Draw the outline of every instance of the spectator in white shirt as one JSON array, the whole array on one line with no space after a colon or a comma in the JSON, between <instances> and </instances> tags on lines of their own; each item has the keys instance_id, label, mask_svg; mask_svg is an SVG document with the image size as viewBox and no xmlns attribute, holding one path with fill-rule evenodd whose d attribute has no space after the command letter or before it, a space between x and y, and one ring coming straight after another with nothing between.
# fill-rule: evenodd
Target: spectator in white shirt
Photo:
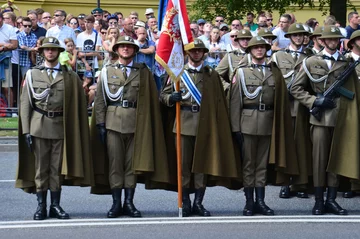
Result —
<instances>
[{"instance_id":1,"label":"spectator in white shirt","mask_svg":"<svg viewBox=\"0 0 360 239\"><path fill-rule=\"evenodd\" d=\"M65 25L64 26L64 22L66 17L66 12L63 10L55 10L54 13L55 26L50 28L46 33L46 37L50 37L50 36L54 37L58 39L62 47L64 48L66 47L64 41L67 38L72 38L76 43L76 35L73 29Z\"/></svg>"},{"instance_id":2,"label":"spectator in white shirt","mask_svg":"<svg viewBox=\"0 0 360 239\"><path fill-rule=\"evenodd\" d=\"M289 38L286 38L285 35L290 25L291 20L291 16L288 14L282 14L280 18L278 27L274 29L272 33L277 37L274 41L272 46L272 50L274 51L286 48L287 47L290 45L290 41Z\"/></svg>"}]
</instances>

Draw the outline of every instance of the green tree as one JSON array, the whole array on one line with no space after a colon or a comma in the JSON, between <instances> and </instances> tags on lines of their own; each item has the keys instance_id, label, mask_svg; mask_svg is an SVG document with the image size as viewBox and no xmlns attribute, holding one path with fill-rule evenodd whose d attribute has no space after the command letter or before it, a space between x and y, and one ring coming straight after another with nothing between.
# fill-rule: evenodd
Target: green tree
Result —
<instances>
[{"instance_id":1,"label":"green tree","mask_svg":"<svg viewBox=\"0 0 360 239\"><path fill-rule=\"evenodd\" d=\"M259 13L261 11L267 11L271 12L275 10L279 11L281 14L291 9L291 6L296 6L301 9L306 6L319 9L319 11L323 11L325 15L328 14L330 8L330 14L334 15L342 24L346 25L346 10L348 6L355 10L355 7L351 4L350 0L320 0L316 2L313 0L195 0L191 7L191 19L197 19L202 18L210 20L214 19L214 15L221 15L230 21L245 17L247 12Z\"/></svg>"}]
</instances>

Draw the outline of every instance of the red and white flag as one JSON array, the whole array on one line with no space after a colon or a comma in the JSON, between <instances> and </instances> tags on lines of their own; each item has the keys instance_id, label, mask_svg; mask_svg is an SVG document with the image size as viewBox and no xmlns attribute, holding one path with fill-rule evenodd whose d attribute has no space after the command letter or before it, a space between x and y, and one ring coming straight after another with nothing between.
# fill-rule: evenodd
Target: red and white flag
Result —
<instances>
[{"instance_id":1,"label":"red and white flag","mask_svg":"<svg viewBox=\"0 0 360 239\"><path fill-rule=\"evenodd\" d=\"M189 21L186 8L185 0L169 0L167 6L166 13L164 17L163 23L155 57L158 63L162 65L173 81L178 81L182 73L184 66L184 53L183 46L193 42Z\"/></svg>"}]
</instances>

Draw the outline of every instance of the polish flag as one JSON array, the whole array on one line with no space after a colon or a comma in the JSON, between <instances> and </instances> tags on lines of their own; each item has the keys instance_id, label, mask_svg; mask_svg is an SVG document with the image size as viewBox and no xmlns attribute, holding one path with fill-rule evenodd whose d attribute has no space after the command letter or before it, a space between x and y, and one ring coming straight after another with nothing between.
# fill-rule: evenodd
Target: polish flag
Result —
<instances>
[{"instance_id":1,"label":"polish flag","mask_svg":"<svg viewBox=\"0 0 360 239\"><path fill-rule=\"evenodd\" d=\"M185 0L169 0L167 4L166 12L164 17L159 40L157 48L155 57L158 63L162 65L173 81L178 81L183 71L184 65L184 52L183 48L188 44L193 42L189 21L186 8Z\"/></svg>"}]
</instances>

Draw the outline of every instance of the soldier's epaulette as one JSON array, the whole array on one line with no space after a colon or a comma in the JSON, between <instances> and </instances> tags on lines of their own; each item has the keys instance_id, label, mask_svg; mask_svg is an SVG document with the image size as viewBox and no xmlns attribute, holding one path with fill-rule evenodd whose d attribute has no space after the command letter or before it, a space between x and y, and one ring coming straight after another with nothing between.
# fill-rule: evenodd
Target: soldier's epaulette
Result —
<instances>
[{"instance_id":1,"label":"soldier's epaulette","mask_svg":"<svg viewBox=\"0 0 360 239\"><path fill-rule=\"evenodd\" d=\"M214 69L209 66L205 66L204 68L204 72L207 73L211 74L213 70Z\"/></svg>"}]
</instances>

